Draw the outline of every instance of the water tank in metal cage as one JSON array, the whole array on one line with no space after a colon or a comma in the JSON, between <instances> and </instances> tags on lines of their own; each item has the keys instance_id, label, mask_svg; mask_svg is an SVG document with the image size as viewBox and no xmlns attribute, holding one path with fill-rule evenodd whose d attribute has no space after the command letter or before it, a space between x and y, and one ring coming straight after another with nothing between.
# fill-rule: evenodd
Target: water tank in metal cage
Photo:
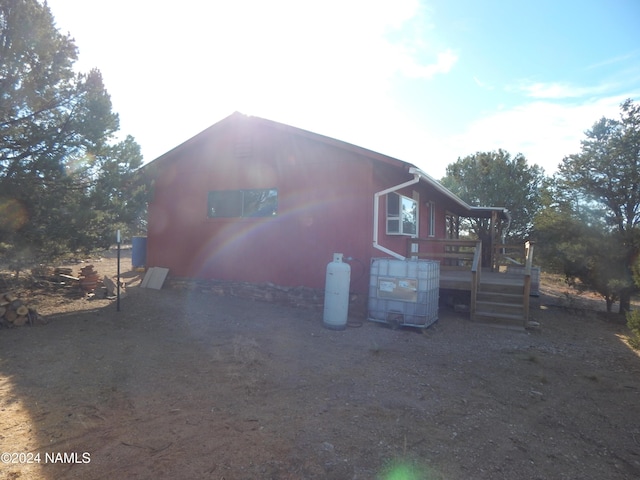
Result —
<instances>
[{"instance_id":1,"label":"water tank in metal cage","mask_svg":"<svg viewBox=\"0 0 640 480\"><path fill-rule=\"evenodd\" d=\"M424 260L401 260L386 258L373 258L371 264L371 268L368 304L368 316L369 320L397 326L428 327L438 320L439 282L440 265L438 261Z\"/></svg>"}]
</instances>

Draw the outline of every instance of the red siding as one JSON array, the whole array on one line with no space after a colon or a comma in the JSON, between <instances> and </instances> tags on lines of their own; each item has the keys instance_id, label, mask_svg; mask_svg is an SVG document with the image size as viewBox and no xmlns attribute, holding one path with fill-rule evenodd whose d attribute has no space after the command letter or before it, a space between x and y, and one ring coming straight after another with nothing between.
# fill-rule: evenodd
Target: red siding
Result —
<instances>
[{"instance_id":1,"label":"red siding","mask_svg":"<svg viewBox=\"0 0 640 480\"><path fill-rule=\"evenodd\" d=\"M336 251L357 259L352 264L352 290L361 293L368 291L370 257L385 257L385 253L373 248L373 201L375 193L411 179L403 162L380 159L381 155L351 146L340 148L341 142L311 134L296 134L294 128L278 128L263 122L232 116L193 138L152 163L149 171L154 179L153 197L149 206L147 257L148 265L168 267L172 275L183 277L245 281L257 283L269 282L283 286L324 287L326 266ZM208 218L207 213L208 192L215 190L263 189L278 188L278 215L270 218ZM379 208L380 244L403 255L406 251L407 236L386 235L386 204L383 196ZM427 237L428 217L425 202L431 199L424 181L398 192L412 198L413 189L420 192L420 237ZM444 205L437 203L437 237L444 237Z\"/></svg>"},{"instance_id":2,"label":"red siding","mask_svg":"<svg viewBox=\"0 0 640 480\"><path fill-rule=\"evenodd\" d=\"M253 133L252 156L245 158L235 158L233 132L226 132L189 150L191 157L185 155L160 169L161 175L156 179L153 200L149 207L148 264L168 267L174 275L187 277L267 282L285 286L324 287L325 269L335 251L358 259L365 264L369 263L372 225L371 162L339 149L278 132L259 130ZM278 188L278 216L266 218L207 218L207 193L212 190L252 189L253 188ZM366 279L351 287L366 293ZM354 281L360 267L354 264Z\"/></svg>"}]
</instances>

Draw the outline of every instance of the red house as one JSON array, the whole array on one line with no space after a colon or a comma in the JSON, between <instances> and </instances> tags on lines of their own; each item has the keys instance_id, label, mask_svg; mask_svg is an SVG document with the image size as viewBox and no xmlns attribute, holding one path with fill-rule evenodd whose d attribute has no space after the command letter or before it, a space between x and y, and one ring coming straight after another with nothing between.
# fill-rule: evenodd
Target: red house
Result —
<instances>
[{"instance_id":1,"label":"red house","mask_svg":"<svg viewBox=\"0 0 640 480\"><path fill-rule=\"evenodd\" d=\"M170 268L171 276L262 283L324 289L326 266L336 251L352 258L351 291L367 294L370 259L376 257L406 258L409 238L425 239L420 248L439 250L439 244L429 240L457 238L458 216L508 218L508 213L503 208L472 208L414 165L345 142L265 119L234 113L143 167L153 184L148 214L147 265Z\"/></svg>"}]
</instances>

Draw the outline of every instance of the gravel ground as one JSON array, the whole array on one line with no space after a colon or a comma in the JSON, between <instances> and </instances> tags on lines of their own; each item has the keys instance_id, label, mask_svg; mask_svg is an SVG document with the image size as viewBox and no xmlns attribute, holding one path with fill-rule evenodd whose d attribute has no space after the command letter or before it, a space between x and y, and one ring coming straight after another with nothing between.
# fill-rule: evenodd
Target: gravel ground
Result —
<instances>
[{"instance_id":1,"label":"gravel ground","mask_svg":"<svg viewBox=\"0 0 640 480\"><path fill-rule=\"evenodd\" d=\"M50 320L46 325L0 330L0 451L30 454L31 463L0 463L0 478L85 479L137 478L278 479L635 479L640 477L640 358L623 342L626 326L594 310L600 307L589 299L565 294L560 285L543 281L540 308L533 313L541 328L533 333L470 323L464 315L441 309L438 323L426 330L388 328L366 320L361 327L338 331L323 329L321 312L213 295L206 290L142 289L125 251L124 280L130 283L118 313L114 300L82 297L76 290L43 283L19 290ZM90 261L101 274L113 274L115 262L111 255Z\"/></svg>"}]
</instances>

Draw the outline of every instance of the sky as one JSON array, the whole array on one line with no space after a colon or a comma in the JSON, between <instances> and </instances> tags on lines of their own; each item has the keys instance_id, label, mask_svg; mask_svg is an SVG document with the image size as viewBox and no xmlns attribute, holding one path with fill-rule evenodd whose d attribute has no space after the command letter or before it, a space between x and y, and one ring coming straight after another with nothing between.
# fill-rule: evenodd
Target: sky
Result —
<instances>
[{"instance_id":1,"label":"sky","mask_svg":"<svg viewBox=\"0 0 640 480\"><path fill-rule=\"evenodd\" d=\"M551 175L565 156L578 152L585 133L600 117L619 118L621 104L627 97L640 102L640 0L222 0L183 0L176 2L141 0L47 0L58 29L73 36L80 55L75 68L83 73L98 67L120 120L120 135L132 135L140 145L147 163L236 111L265 118L345 141L414 164L436 179L445 176L447 165L475 152L503 149L514 155L520 153Z\"/></svg>"}]
</instances>

